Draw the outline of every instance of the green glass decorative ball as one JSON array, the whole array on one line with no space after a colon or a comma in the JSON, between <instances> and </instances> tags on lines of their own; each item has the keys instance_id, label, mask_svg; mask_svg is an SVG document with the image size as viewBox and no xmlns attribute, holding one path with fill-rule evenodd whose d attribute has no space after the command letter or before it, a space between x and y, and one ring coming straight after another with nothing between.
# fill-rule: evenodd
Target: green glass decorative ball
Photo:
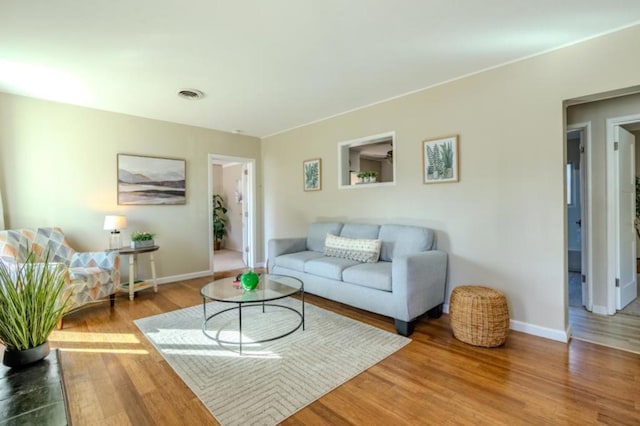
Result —
<instances>
[{"instance_id":1,"label":"green glass decorative ball","mask_svg":"<svg viewBox=\"0 0 640 426\"><path fill-rule=\"evenodd\" d=\"M258 285L260 278L258 274L252 271L247 271L240 277L241 284L244 290L251 291L255 290Z\"/></svg>"}]
</instances>

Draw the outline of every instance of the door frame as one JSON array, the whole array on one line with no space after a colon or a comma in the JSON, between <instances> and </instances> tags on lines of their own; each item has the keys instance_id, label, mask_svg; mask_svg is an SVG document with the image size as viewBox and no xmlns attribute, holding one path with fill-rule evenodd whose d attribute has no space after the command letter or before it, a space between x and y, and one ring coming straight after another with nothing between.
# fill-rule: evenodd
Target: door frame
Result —
<instances>
[{"instance_id":1,"label":"door frame","mask_svg":"<svg viewBox=\"0 0 640 426\"><path fill-rule=\"evenodd\" d=\"M565 138L565 166L566 164L566 136L568 132L582 130L582 143L584 147L583 161L581 161L581 166L586 170L581 170L581 174L586 178L581 180L580 184L582 188L581 211L582 228L586 231L583 236L581 246L586 265L582 265L583 274L586 276L585 282L587 287L587 300L585 304L586 311L594 311L593 300L593 220L592 222L593 204L591 194L593 186L593 179L592 172L593 168L592 139L591 121L573 124L566 127ZM568 246L567 231L565 231L565 251ZM567 307L568 305L568 274L566 279L567 285ZM566 192L566 175L564 188ZM566 220L566 213L565 216L565 227L567 227ZM568 264L566 270L568 270Z\"/></svg>"},{"instance_id":2,"label":"door frame","mask_svg":"<svg viewBox=\"0 0 640 426\"><path fill-rule=\"evenodd\" d=\"M213 195L213 165L216 164L232 162L245 164L247 171L247 193L242 195L246 199L246 208L248 213L247 224L247 241L249 249L247 259L247 266L250 268L256 268L257 233L256 216L256 160L252 158L231 156L214 154L208 154L207 159L208 181L208 218L209 240L209 257L210 271L214 271L213 228L212 219L213 213L213 208L211 200Z\"/></svg>"},{"instance_id":3,"label":"door frame","mask_svg":"<svg viewBox=\"0 0 640 426\"><path fill-rule=\"evenodd\" d=\"M640 114L625 115L627 116L614 117L606 119L606 162L607 192L606 196L607 204L607 308L606 314L613 315L616 313L616 287L615 283L617 272L617 223L618 207L619 201L617 195L617 189L618 187L616 155L614 149L615 127L640 122Z\"/></svg>"}]
</instances>

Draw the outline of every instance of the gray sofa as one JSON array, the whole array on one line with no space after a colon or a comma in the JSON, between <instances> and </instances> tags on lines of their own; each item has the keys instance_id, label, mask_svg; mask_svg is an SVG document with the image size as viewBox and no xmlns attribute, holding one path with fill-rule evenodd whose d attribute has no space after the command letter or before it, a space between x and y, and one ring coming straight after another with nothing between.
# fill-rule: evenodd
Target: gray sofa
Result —
<instances>
[{"instance_id":1,"label":"gray sofa","mask_svg":"<svg viewBox=\"0 0 640 426\"><path fill-rule=\"evenodd\" d=\"M447 254L436 249L435 233L431 229L414 226L384 224L380 225L347 223L314 223L309 226L307 237L297 238L271 239L268 244L268 267L270 273L293 276L302 279L306 292L386 316L394 318L397 332L406 336L412 334L415 320L425 313L433 317L440 317L444 303L447 262ZM325 238L328 233L342 237L357 239L381 239L380 260L374 263L363 263L353 260L325 255Z\"/></svg>"}]
</instances>

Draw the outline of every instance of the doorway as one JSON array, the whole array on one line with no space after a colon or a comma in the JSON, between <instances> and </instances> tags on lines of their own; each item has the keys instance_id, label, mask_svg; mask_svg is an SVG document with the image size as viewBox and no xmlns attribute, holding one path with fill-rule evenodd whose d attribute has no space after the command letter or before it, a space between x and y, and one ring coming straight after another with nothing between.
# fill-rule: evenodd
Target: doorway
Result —
<instances>
[{"instance_id":1,"label":"doorway","mask_svg":"<svg viewBox=\"0 0 640 426\"><path fill-rule=\"evenodd\" d=\"M592 199L590 195L590 189L592 185L592 142L591 121L567 126L565 137L566 151L565 175L567 248L567 283L568 293L567 298L569 307L580 307L589 311L593 311L593 297L592 220Z\"/></svg>"},{"instance_id":2,"label":"doorway","mask_svg":"<svg viewBox=\"0 0 640 426\"><path fill-rule=\"evenodd\" d=\"M567 132L565 140L577 139L579 135L572 132L583 129L581 137L583 147L579 170L573 170L573 179L565 176L566 185L572 180L574 195L579 194L582 212L580 232L582 248L580 274L572 277L572 273L576 268L576 254L568 253L575 248L575 235L571 236L570 226L578 220L569 212L570 201L566 199L565 224L566 240L567 296L569 331L573 338L633 351L640 352L640 343L634 343L640 323L640 316L624 315L628 312L616 310L617 294L616 280L621 270L637 279L635 250L638 243L633 223L636 213L629 206L635 197L636 164L640 163L629 148L623 156L615 149L616 127L640 136L640 113L633 115L624 115L640 110L640 93L636 90L624 96L594 95L589 99L581 98L567 107ZM619 223L626 226L625 236L632 236L633 245L627 240L621 244ZM575 154L570 145L565 146L565 164L570 163ZM626 169L631 171L626 178L620 175L620 160L626 161ZM575 281L586 290L581 297L576 298ZM618 181L627 181L627 188L618 192ZM630 214L622 221L619 214L623 209ZM632 167L629 162L632 156L636 162ZM620 263L621 253L628 258ZM569 299L572 285L574 298ZM627 208L621 201L626 200ZM570 189L566 186L567 196Z\"/></svg>"},{"instance_id":3,"label":"doorway","mask_svg":"<svg viewBox=\"0 0 640 426\"><path fill-rule=\"evenodd\" d=\"M583 239L582 224L583 226L582 201L584 189L582 172L584 168L582 158L584 154L584 128L566 131L566 162L565 177L566 181L567 239L568 293L569 306L580 307L588 305L588 292L586 280L586 273L583 273L583 256Z\"/></svg>"},{"instance_id":4,"label":"doorway","mask_svg":"<svg viewBox=\"0 0 640 426\"><path fill-rule=\"evenodd\" d=\"M210 211L209 212L210 258L210 271L217 273L253 268L255 264L256 219L255 206L255 160L250 158L233 157L209 154L208 158ZM222 208L217 210L222 219L222 226L223 232L214 232L214 195L218 195Z\"/></svg>"}]
</instances>

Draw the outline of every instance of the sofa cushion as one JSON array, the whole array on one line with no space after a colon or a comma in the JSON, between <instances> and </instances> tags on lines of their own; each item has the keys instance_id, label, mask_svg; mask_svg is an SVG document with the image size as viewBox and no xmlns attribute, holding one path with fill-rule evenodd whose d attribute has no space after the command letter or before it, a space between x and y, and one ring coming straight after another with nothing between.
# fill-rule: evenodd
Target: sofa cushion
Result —
<instances>
[{"instance_id":1,"label":"sofa cushion","mask_svg":"<svg viewBox=\"0 0 640 426\"><path fill-rule=\"evenodd\" d=\"M343 225L342 223L314 223L309 226L307 237L307 250L323 253L324 252L325 240L327 234L330 233L335 235L339 235Z\"/></svg>"},{"instance_id":2,"label":"sofa cushion","mask_svg":"<svg viewBox=\"0 0 640 426\"><path fill-rule=\"evenodd\" d=\"M344 282L354 284L379 290L388 291L392 290L392 262L378 262L376 263L368 263L355 265L344 270L342 274Z\"/></svg>"},{"instance_id":3,"label":"sofa cushion","mask_svg":"<svg viewBox=\"0 0 640 426\"><path fill-rule=\"evenodd\" d=\"M401 225L381 225L379 237L382 241L380 260L385 261L391 261L396 257L433 250L435 238L434 233L431 229L415 226Z\"/></svg>"},{"instance_id":4,"label":"sofa cushion","mask_svg":"<svg viewBox=\"0 0 640 426\"><path fill-rule=\"evenodd\" d=\"M307 251L309 250L300 252L287 254L278 256L275 260L275 265L286 268L302 272L304 269L304 265L308 260L324 256L322 255L324 254L313 251Z\"/></svg>"},{"instance_id":5,"label":"sofa cushion","mask_svg":"<svg viewBox=\"0 0 640 426\"><path fill-rule=\"evenodd\" d=\"M331 233L343 237L351 238L370 239L378 239L379 235L380 225L365 224L348 223L344 224L344 225L339 233Z\"/></svg>"},{"instance_id":6,"label":"sofa cushion","mask_svg":"<svg viewBox=\"0 0 640 426\"><path fill-rule=\"evenodd\" d=\"M315 275L340 281L342 280L342 272L348 267L359 264L359 262L352 260L342 258L322 256L308 261L304 264L304 272Z\"/></svg>"},{"instance_id":7,"label":"sofa cushion","mask_svg":"<svg viewBox=\"0 0 640 426\"><path fill-rule=\"evenodd\" d=\"M338 257L362 262L373 263L378 261L381 245L381 241L376 239L359 239L340 237L331 234L327 234L325 242L325 255L334 257Z\"/></svg>"}]
</instances>

